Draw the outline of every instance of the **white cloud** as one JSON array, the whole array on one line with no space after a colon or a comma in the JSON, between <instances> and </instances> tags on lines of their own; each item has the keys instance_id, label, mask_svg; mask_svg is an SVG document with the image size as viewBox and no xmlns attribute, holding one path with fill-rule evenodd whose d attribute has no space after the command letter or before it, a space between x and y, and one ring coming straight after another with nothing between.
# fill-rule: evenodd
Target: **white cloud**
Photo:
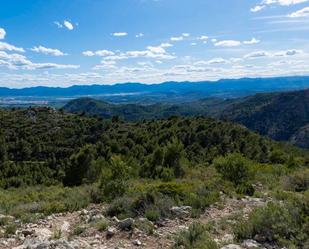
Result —
<instances>
[{"instance_id":1,"label":"white cloud","mask_svg":"<svg viewBox=\"0 0 309 249\"><path fill-rule=\"evenodd\" d=\"M5 42L0 42L0 50L5 50L17 52L25 52L25 50L23 48L17 47L13 45L9 44Z\"/></svg>"},{"instance_id":2,"label":"white cloud","mask_svg":"<svg viewBox=\"0 0 309 249\"><path fill-rule=\"evenodd\" d=\"M304 53L302 50L292 49L291 50L281 51L274 54L274 56L280 56L278 57L285 56L292 56L301 54L305 54Z\"/></svg>"},{"instance_id":3,"label":"white cloud","mask_svg":"<svg viewBox=\"0 0 309 249\"><path fill-rule=\"evenodd\" d=\"M73 30L74 29L74 25L70 22L68 20L64 20L63 25L69 30Z\"/></svg>"},{"instance_id":4,"label":"white cloud","mask_svg":"<svg viewBox=\"0 0 309 249\"><path fill-rule=\"evenodd\" d=\"M62 21L64 22L55 21L54 23L57 27L61 29L61 28L65 28L69 30L73 30L75 28L73 24L69 21L67 20Z\"/></svg>"},{"instance_id":5,"label":"white cloud","mask_svg":"<svg viewBox=\"0 0 309 249\"><path fill-rule=\"evenodd\" d=\"M292 18L306 17L309 16L309 7L304 7L306 8L301 9L290 14L288 16Z\"/></svg>"},{"instance_id":6,"label":"white cloud","mask_svg":"<svg viewBox=\"0 0 309 249\"><path fill-rule=\"evenodd\" d=\"M136 35L136 38L140 38L144 36L144 34L142 33L140 33Z\"/></svg>"},{"instance_id":7,"label":"white cloud","mask_svg":"<svg viewBox=\"0 0 309 249\"><path fill-rule=\"evenodd\" d=\"M222 40L224 41L219 41L214 44L215 46L222 47L233 47L240 46L241 44L241 42L236 40Z\"/></svg>"},{"instance_id":8,"label":"white cloud","mask_svg":"<svg viewBox=\"0 0 309 249\"><path fill-rule=\"evenodd\" d=\"M182 33L182 36L185 37L189 37L191 35L188 33Z\"/></svg>"},{"instance_id":9,"label":"white cloud","mask_svg":"<svg viewBox=\"0 0 309 249\"><path fill-rule=\"evenodd\" d=\"M184 40L184 37L182 36L178 36L180 37L171 37L170 40L173 41L180 41Z\"/></svg>"},{"instance_id":10,"label":"white cloud","mask_svg":"<svg viewBox=\"0 0 309 249\"><path fill-rule=\"evenodd\" d=\"M204 35L202 37L201 35L198 39L203 41L207 41L209 38L208 36Z\"/></svg>"},{"instance_id":11,"label":"white cloud","mask_svg":"<svg viewBox=\"0 0 309 249\"><path fill-rule=\"evenodd\" d=\"M129 34L126 32L116 32L112 34L112 35L116 37L121 37L126 36Z\"/></svg>"},{"instance_id":12,"label":"white cloud","mask_svg":"<svg viewBox=\"0 0 309 249\"><path fill-rule=\"evenodd\" d=\"M225 64L229 63L229 61L225 59L221 58L213 58L213 59L206 61L198 61L193 64L195 65L199 65L197 66L206 65L212 65L221 64Z\"/></svg>"},{"instance_id":13,"label":"white cloud","mask_svg":"<svg viewBox=\"0 0 309 249\"><path fill-rule=\"evenodd\" d=\"M252 52L244 56L244 58L256 58L267 57L271 55L269 52L263 51L254 51L256 52Z\"/></svg>"},{"instance_id":14,"label":"white cloud","mask_svg":"<svg viewBox=\"0 0 309 249\"><path fill-rule=\"evenodd\" d=\"M64 56L68 54L64 53L58 49L47 48L43 46L39 46L37 47L33 47L31 50L31 51L39 53L42 53L47 55L58 56Z\"/></svg>"},{"instance_id":15,"label":"white cloud","mask_svg":"<svg viewBox=\"0 0 309 249\"><path fill-rule=\"evenodd\" d=\"M53 23L59 28L63 28L63 26L60 22L56 21Z\"/></svg>"},{"instance_id":16,"label":"white cloud","mask_svg":"<svg viewBox=\"0 0 309 249\"><path fill-rule=\"evenodd\" d=\"M111 51L107 50L98 50L96 51L84 51L82 54L85 56L91 57L92 56L99 56L104 57L109 56L113 56L115 53Z\"/></svg>"},{"instance_id":17,"label":"white cloud","mask_svg":"<svg viewBox=\"0 0 309 249\"><path fill-rule=\"evenodd\" d=\"M255 39L257 38L252 38L252 39L248 41L244 41L243 43L247 45L250 45L260 43L260 40Z\"/></svg>"},{"instance_id":18,"label":"white cloud","mask_svg":"<svg viewBox=\"0 0 309 249\"><path fill-rule=\"evenodd\" d=\"M35 70L38 69L76 69L80 67L79 65L62 64L50 63L34 63L27 59L24 55L16 54L9 54L3 51L0 51L0 58L2 61L1 65L4 65L11 69Z\"/></svg>"},{"instance_id":19,"label":"white cloud","mask_svg":"<svg viewBox=\"0 0 309 249\"><path fill-rule=\"evenodd\" d=\"M6 31L2 28L0 28L0 39L4 39L6 35Z\"/></svg>"},{"instance_id":20,"label":"white cloud","mask_svg":"<svg viewBox=\"0 0 309 249\"><path fill-rule=\"evenodd\" d=\"M173 44L169 43L163 43L159 46L163 48L173 47Z\"/></svg>"},{"instance_id":21,"label":"white cloud","mask_svg":"<svg viewBox=\"0 0 309 249\"><path fill-rule=\"evenodd\" d=\"M309 0L264 0L259 4L249 10L252 12L256 12L260 11L266 7L266 6L271 5L289 6L304 3L309 1Z\"/></svg>"},{"instance_id":22,"label":"white cloud","mask_svg":"<svg viewBox=\"0 0 309 249\"><path fill-rule=\"evenodd\" d=\"M198 45L196 44L198 43L193 42L189 45L194 46Z\"/></svg>"},{"instance_id":23,"label":"white cloud","mask_svg":"<svg viewBox=\"0 0 309 249\"><path fill-rule=\"evenodd\" d=\"M264 5L258 5L250 9L251 12L258 12L262 10L267 6Z\"/></svg>"},{"instance_id":24,"label":"white cloud","mask_svg":"<svg viewBox=\"0 0 309 249\"><path fill-rule=\"evenodd\" d=\"M283 6L287 6L294 5L302 3L308 2L309 0L263 0L262 4L269 5L273 4L277 4Z\"/></svg>"}]
</instances>

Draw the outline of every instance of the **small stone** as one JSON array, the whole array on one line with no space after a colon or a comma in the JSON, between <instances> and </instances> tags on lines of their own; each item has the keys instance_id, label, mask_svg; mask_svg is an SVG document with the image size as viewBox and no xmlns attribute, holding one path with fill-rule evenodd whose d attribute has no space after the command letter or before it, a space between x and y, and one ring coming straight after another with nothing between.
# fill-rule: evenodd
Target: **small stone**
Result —
<instances>
[{"instance_id":1,"label":"small stone","mask_svg":"<svg viewBox=\"0 0 309 249\"><path fill-rule=\"evenodd\" d=\"M188 206L183 206L177 207L179 206L175 206L170 209L170 210L172 214L179 218L181 218L188 217L190 214L192 210L192 207Z\"/></svg>"},{"instance_id":2,"label":"small stone","mask_svg":"<svg viewBox=\"0 0 309 249\"><path fill-rule=\"evenodd\" d=\"M109 238L113 237L116 233L117 232L116 228L112 227L108 227L106 233L107 238Z\"/></svg>"},{"instance_id":3,"label":"small stone","mask_svg":"<svg viewBox=\"0 0 309 249\"><path fill-rule=\"evenodd\" d=\"M134 240L133 243L133 245L137 246L141 246L142 244L142 242L138 240Z\"/></svg>"}]
</instances>

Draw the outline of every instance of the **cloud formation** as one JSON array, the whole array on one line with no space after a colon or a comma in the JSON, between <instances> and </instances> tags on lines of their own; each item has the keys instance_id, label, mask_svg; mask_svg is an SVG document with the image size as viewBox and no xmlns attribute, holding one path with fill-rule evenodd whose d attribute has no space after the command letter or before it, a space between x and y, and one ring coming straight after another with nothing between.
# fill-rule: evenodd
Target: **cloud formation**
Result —
<instances>
[{"instance_id":1,"label":"cloud formation","mask_svg":"<svg viewBox=\"0 0 309 249\"><path fill-rule=\"evenodd\" d=\"M22 48L21 47L17 47L8 43L4 42L0 42L0 50L4 50L18 52L24 52L26 51Z\"/></svg>"},{"instance_id":2,"label":"cloud formation","mask_svg":"<svg viewBox=\"0 0 309 249\"><path fill-rule=\"evenodd\" d=\"M126 36L129 34L126 32L116 32L111 34L116 37L121 37Z\"/></svg>"},{"instance_id":3,"label":"cloud formation","mask_svg":"<svg viewBox=\"0 0 309 249\"><path fill-rule=\"evenodd\" d=\"M304 7L306 8L301 9L290 14L288 16L292 18L306 17L309 16L309 7Z\"/></svg>"},{"instance_id":4,"label":"cloud formation","mask_svg":"<svg viewBox=\"0 0 309 249\"><path fill-rule=\"evenodd\" d=\"M214 43L215 46L220 47L233 47L240 46L241 44L241 42L236 40L221 40L223 41L218 41Z\"/></svg>"},{"instance_id":5,"label":"cloud formation","mask_svg":"<svg viewBox=\"0 0 309 249\"><path fill-rule=\"evenodd\" d=\"M72 30L75 28L73 24L74 23L69 22L71 21L65 20L63 22L55 21L54 24L59 28L65 28L71 31Z\"/></svg>"},{"instance_id":6,"label":"cloud formation","mask_svg":"<svg viewBox=\"0 0 309 249\"><path fill-rule=\"evenodd\" d=\"M31 51L39 53L42 53L46 55L58 56L62 56L69 55L63 52L58 49L47 48L43 46L36 46L32 48Z\"/></svg>"},{"instance_id":7,"label":"cloud formation","mask_svg":"<svg viewBox=\"0 0 309 249\"><path fill-rule=\"evenodd\" d=\"M2 28L0 28L0 39L4 39L6 35L6 31Z\"/></svg>"}]
</instances>

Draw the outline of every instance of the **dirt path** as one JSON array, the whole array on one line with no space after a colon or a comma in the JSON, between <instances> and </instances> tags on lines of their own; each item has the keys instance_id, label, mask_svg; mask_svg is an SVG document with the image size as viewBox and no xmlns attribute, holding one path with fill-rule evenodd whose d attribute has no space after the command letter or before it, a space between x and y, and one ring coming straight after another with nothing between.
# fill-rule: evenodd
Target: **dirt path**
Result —
<instances>
[{"instance_id":1,"label":"dirt path","mask_svg":"<svg viewBox=\"0 0 309 249\"><path fill-rule=\"evenodd\" d=\"M253 198L247 197L239 200L226 198L223 202L208 208L204 214L198 219L182 219L166 220L159 226L154 229L153 234L148 234L144 231L137 229L128 232L116 230L115 234L108 239L107 232L99 232L95 227L91 226L90 219L102 219L101 213L104 207L100 206L91 206L86 210L70 213L52 215L34 224L26 224L19 229L16 235L9 239L0 239L0 249L9 249L13 248L17 249L36 248L44 249L53 248L66 249L83 248L106 249L126 248L131 249L139 247L153 249L170 248L173 243L173 237L180 231L188 228L194 222L199 222L205 224L211 223L215 225L216 229L213 235L217 242L221 243L232 239L232 235L228 228L222 229L219 223L224 220L227 222L233 222L233 216L241 216L246 218L251 211L256 207L265 205L270 200L266 198ZM76 227L80 227L81 233L76 232ZM37 246L45 242L45 245L39 247Z\"/></svg>"}]
</instances>

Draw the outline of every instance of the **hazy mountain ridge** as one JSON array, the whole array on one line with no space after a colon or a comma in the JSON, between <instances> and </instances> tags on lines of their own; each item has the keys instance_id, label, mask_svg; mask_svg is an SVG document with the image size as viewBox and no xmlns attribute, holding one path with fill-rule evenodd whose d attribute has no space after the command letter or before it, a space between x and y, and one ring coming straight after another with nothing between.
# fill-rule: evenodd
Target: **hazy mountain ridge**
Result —
<instances>
[{"instance_id":1,"label":"hazy mountain ridge","mask_svg":"<svg viewBox=\"0 0 309 249\"><path fill-rule=\"evenodd\" d=\"M230 97L245 96L259 92L280 91L296 89L303 89L309 87L309 76L299 77L288 77L266 78L252 78L230 79L224 79L213 82L212 81L192 82L166 82L159 84L128 83L111 85L85 85L77 86L77 85L66 88L56 87L36 87L20 89L0 88L0 96L4 97L11 96L31 96L35 97L62 96L83 96L94 95L92 96L111 94L133 94L142 93L145 95L162 94L169 95L182 94L199 96L199 98L213 96Z\"/></svg>"}]
</instances>

